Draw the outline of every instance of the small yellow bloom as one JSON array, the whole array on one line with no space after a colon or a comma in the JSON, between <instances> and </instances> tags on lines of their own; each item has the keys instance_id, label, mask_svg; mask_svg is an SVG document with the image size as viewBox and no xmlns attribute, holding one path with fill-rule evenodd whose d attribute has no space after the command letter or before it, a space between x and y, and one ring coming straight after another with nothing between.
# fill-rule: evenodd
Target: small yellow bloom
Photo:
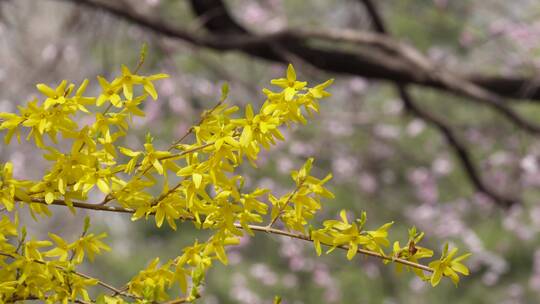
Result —
<instances>
[{"instance_id":1,"label":"small yellow bloom","mask_svg":"<svg viewBox=\"0 0 540 304\"><path fill-rule=\"evenodd\" d=\"M118 92L122 87L119 79L115 79L113 82L109 83L104 77L98 76L98 80L102 88L102 92L96 101L96 106L102 106L106 101L110 101L115 107L120 107L122 106L120 94L119 96Z\"/></svg>"},{"instance_id":2,"label":"small yellow bloom","mask_svg":"<svg viewBox=\"0 0 540 304\"><path fill-rule=\"evenodd\" d=\"M458 273L461 273L463 275L469 275L469 270L464 264L460 263L472 254L469 253L462 255L456 258L454 258L458 250L457 248L453 248L448 254L448 244L446 244L442 255L440 259L436 261L429 263L429 267L434 270L430 280L432 286L437 286L443 276L448 276L456 286L459 281L459 277Z\"/></svg>"},{"instance_id":3,"label":"small yellow bloom","mask_svg":"<svg viewBox=\"0 0 540 304\"><path fill-rule=\"evenodd\" d=\"M273 84L284 88L284 95L286 101L291 101L294 97L298 90L303 89L307 84L307 82L300 82L296 80L296 73L292 65L293 64L289 64L287 70L287 77L273 80L270 82Z\"/></svg>"},{"instance_id":4,"label":"small yellow bloom","mask_svg":"<svg viewBox=\"0 0 540 304\"><path fill-rule=\"evenodd\" d=\"M54 90L48 86L44 84L37 84L36 86L39 91L47 97L44 103L44 108L47 109L57 104L63 104L66 102L67 84L67 80L63 80Z\"/></svg>"}]
</instances>

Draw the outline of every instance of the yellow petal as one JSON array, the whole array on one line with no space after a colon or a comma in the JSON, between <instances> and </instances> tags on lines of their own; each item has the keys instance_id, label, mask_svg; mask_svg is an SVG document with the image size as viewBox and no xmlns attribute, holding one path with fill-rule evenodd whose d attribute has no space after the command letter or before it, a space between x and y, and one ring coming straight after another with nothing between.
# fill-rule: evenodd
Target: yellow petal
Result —
<instances>
[{"instance_id":1,"label":"yellow petal","mask_svg":"<svg viewBox=\"0 0 540 304\"><path fill-rule=\"evenodd\" d=\"M202 182L202 175L197 173L195 173L192 175L193 181L194 183L196 188L199 188Z\"/></svg>"},{"instance_id":2,"label":"yellow petal","mask_svg":"<svg viewBox=\"0 0 540 304\"><path fill-rule=\"evenodd\" d=\"M55 197L54 193L52 192L47 192L45 196L45 201L47 204L51 204L54 201Z\"/></svg>"},{"instance_id":3,"label":"yellow petal","mask_svg":"<svg viewBox=\"0 0 540 304\"><path fill-rule=\"evenodd\" d=\"M349 245L349 248L347 254L347 258L348 260L352 260L356 254L358 249L358 245L355 243L353 243Z\"/></svg>"},{"instance_id":4,"label":"yellow petal","mask_svg":"<svg viewBox=\"0 0 540 304\"><path fill-rule=\"evenodd\" d=\"M156 100L158 96L154 86L150 81L145 81L144 85L143 86L144 90L155 100Z\"/></svg>"},{"instance_id":5,"label":"yellow petal","mask_svg":"<svg viewBox=\"0 0 540 304\"><path fill-rule=\"evenodd\" d=\"M41 93L50 98L56 98L58 97L56 91L51 88L48 86L42 83L36 85L37 88Z\"/></svg>"},{"instance_id":6,"label":"yellow petal","mask_svg":"<svg viewBox=\"0 0 540 304\"><path fill-rule=\"evenodd\" d=\"M296 74L294 68L292 64L289 64L287 70L287 80L291 82L297 81L296 80Z\"/></svg>"},{"instance_id":7,"label":"yellow petal","mask_svg":"<svg viewBox=\"0 0 540 304\"><path fill-rule=\"evenodd\" d=\"M100 179L97 180L97 185L100 190L105 194L109 194L110 190L110 188L107 182L105 182L105 180L100 178Z\"/></svg>"},{"instance_id":8,"label":"yellow petal","mask_svg":"<svg viewBox=\"0 0 540 304\"><path fill-rule=\"evenodd\" d=\"M249 145L252 139L252 131L251 126L247 125L249 126L245 126L242 133L240 138L240 142L241 146L246 147Z\"/></svg>"},{"instance_id":9,"label":"yellow petal","mask_svg":"<svg viewBox=\"0 0 540 304\"><path fill-rule=\"evenodd\" d=\"M442 270L438 269L435 269L435 271L432 275L430 281L432 286L434 287L438 285L442 277Z\"/></svg>"}]
</instances>

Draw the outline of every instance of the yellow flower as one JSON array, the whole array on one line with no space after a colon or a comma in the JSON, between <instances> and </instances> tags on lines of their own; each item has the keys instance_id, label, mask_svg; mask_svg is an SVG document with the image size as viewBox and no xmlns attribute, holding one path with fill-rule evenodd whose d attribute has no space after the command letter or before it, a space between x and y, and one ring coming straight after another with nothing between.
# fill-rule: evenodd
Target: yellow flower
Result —
<instances>
[{"instance_id":1,"label":"yellow flower","mask_svg":"<svg viewBox=\"0 0 540 304\"><path fill-rule=\"evenodd\" d=\"M131 158L129 162L124 166L124 172L131 174L135 168L138 162L139 157L144 154L142 153L144 152L139 152L123 147L119 147L120 152L125 155Z\"/></svg>"},{"instance_id":2,"label":"yellow flower","mask_svg":"<svg viewBox=\"0 0 540 304\"><path fill-rule=\"evenodd\" d=\"M472 254L468 253L460 256L456 258L454 258L458 250L457 248L453 248L449 253L448 250L448 244L446 244L442 255L440 259L436 261L429 263L429 267L434 270L430 280L432 286L437 286L441 280L442 276L448 276L456 286L459 281L459 277L458 273L465 275L469 275L469 269L465 265L460 262L467 258Z\"/></svg>"},{"instance_id":3,"label":"yellow flower","mask_svg":"<svg viewBox=\"0 0 540 304\"><path fill-rule=\"evenodd\" d=\"M429 258L433 256L433 251L424 247L418 246L418 243L422 240L424 236L424 232L417 234L415 226L409 230L409 238L407 246L401 247L399 241L394 242L393 247L393 257L407 260L418 264L418 259ZM407 270L411 269L416 275L423 279L426 277L423 271L417 268L406 266ZM404 264L396 263L396 271L399 272L402 270Z\"/></svg>"},{"instance_id":4,"label":"yellow flower","mask_svg":"<svg viewBox=\"0 0 540 304\"><path fill-rule=\"evenodd\" d=\"M24 245L24 256L28 258L33 259L42 260L42 254L40 250L40 248L44 247L48 247L52 245L53 244L49 241L45 241L34 240L30 241L27 241Z\"/></svg>"},{"instance_id":5,"label":"yellow flower","mask_svg":"<svg viewBox=\"0 0 540 304\"><path fill-rule=\"evenodd\" d=\"M172 194L166 194L166 197L161 199L157 204L146 212L155 212L155 221L158 228L162 226L164 220L166 219L170 227L174 230L178 229L177 228L175 221L181 217L184 212L185 215L186 211L182 212L182 209L185 205L185 199L178 196L178 193Z\"/></svg>"},{"instance_id":6,"label":"yellow flower","mask_svg":"<svg viewBox=\"0 0 540 304\"><path fill-rule=\"evenodd\" d=\"M208 169L208 164L206 163L203 163L199 164L192 164L182 168L177 172L177 175L183 177L187 176L191 176L191 177L196 189L198 189L202 187L200 186L204 186L207 179L207 175L206 173Z\"/></svg>"},{"instance_id":7,"label":"yellow flower","mask_svg":"<svg viewBox=\"0 0 540 304\"><path fill-rule=\"evenodd\" d=\"M74 140L72 146L71 150L71 154L76 154L80 153L83 148L90 152L94 152L96 149L96 143L92 137L92 132L89 126L84 126L81 130L77 131L73 131L67 130L64 134L65 137L70 138Z\"/></svg>"},{"instance_id":8,"label":"yellow flower","mask_svg":"<svg viewBox=\"0 0 540 304\"><path fill-rule=\"evenodd\" d=\"M49 204L53 203L53 201L61 196L61 194L58 190L58 183L54 183L54 182L49 180L45 180L38 183L31 187L30 191L35 193L39 193L44 199L47 204Z\"/></svg>"},{"instance_id":9,"label":"yellow flower","mask_svg":"<svg viewBox=\"0 0 540 304\"><path fill-rule=\"evenodd\" d=\"M24 188L31 186L31 182L27 181L20 181L13 178L13 165L10 161L0 166L0 202L8 211L12 211L15 205L15 199L20 199L27 202L31 200Z\"/></svg>"},{"instance_id":10,"label":"yellow flower","mask_svg":"<svg viewBox=\"0 0 540 304\"><path fill-rule=\"evenodd\" d=\"M252 106L248 104L245 111L245 118L234 120L234 124L243 128L240 138L240 145L245 148L258 142L264 146L269 148L269 143L274 143L273 136L282 140L283 137L277 128L280 123L278 118L273 116L260 114L254 115Z\"/></svg>"},{"instance_id":11,"label":"yellow flower","mask_svg":"<svg viewBox=\"0 0 540 304\"><path fill-rule=\"evenodd\" d=\"M58 256L60 261L65 261L68 259L69 253L71 249L68 243L59 236L53 233L49 233L49 238L50 238L56 243L56 247L46 252L45 255L47 257L53 257Z\"/></svg>"},{"instance_id":12,"label":"yellow flower","mask_svg":"<svg viewBox=\"0 0 540 304\"><path fill-rule=\"evenodd\" d=\"M145 143L144 146L146 151L145 156L141 163L141 168L145 168L143 169L146 170L153 167L160 175L166 174L164 167L162 160L168 157L172 157L172 153L168 151L162 151L156 150L151 143Z\"/></svg>"},{"instance_id":13,"label":"yellow flower","mask_svg":"<svg viewBox=\"0 0 540 304\"><path fill-rule=\"evenodd\" d=\"M139 105L147 98L146 94L124 102L122 111L119 113L123 114L127 114L127 115L131 121L133 115L141 117L145 116L144 110L143 112L139 107Z\"/></svg>"},{"instance_id":14,"label":"yellow flower","mask_svg":"<svg viewBox=\"0 0 540 304\"><path fill-rule=\"evenodd\" d=\"M128 100L132 100L133 96L133 84L137 84L142 82L142 77L137 75L132 74L128 67L124 65L121 66L122 75L120 79L120 82L122 86L124 95Z\"/></svg>"},{"instance_id":15,"label":"yellow flower","mask_svg":"<svg viewBox=\"0 0 540 304\"><path fill-rule=\"evenodd\" d=\"M83 261L85 254L89 256L87 257L93 262L95 255L100 254L102 250L106 251L110 251L109 247L100 240L108 236L105 232L98 235L93 235L95 234L91 233L90 234L83 236L68 247L74 252L74 257L73 261L79 264Z\"/></svg>"},{"instance_id":16,"label":"yellow flower","mask_svg":"<svg viewBox=\"0 0 540 304\"><path fill-rule=\"evenodd\" d=\"M347 259L351 260L356 254L358 250L358 245L366 242L366 238L363 236L361 236L361 231L356 223L349 223L346 212L345 210L341 210L340 215L341 221L333 220L328 220L323 223L325 228L320 232L328 232L332 239L332 243L333 247L331 250L335 249L336 246L343 245L348 245Z\"/></svg>"},{"instance_id":17,"label":"yellow flower","mask_svg":"<svg viewBox=\"0 0 540 304\"><path fill-rule=\"evenodd\" d=\"M122 72L122 76L119 78L123 89L124 96L129 100L133 100L133 86L136 84L142 84L144 91L148 93L154 100L157 99L157 93L152 82L153 81L169 77L167 74L157 74L146 77L141 76L130 73L132 72L123 64L121 68Z\"/></svg>"},{"instance_id":18,"label":"yellow flower","mask_svg":"<svg viewBox=\"0 0 540 304\"><path fill-rule=\"evenodd\" d=\"M307 90L314 98L320 99L326 97L331 96L331 94L324 90L333 83L334 79L329 79L323 83L316 86Z\"/></svg>"},{"instance_id":19,"label":"yellow flower","mask_svg":"<svg viewBox=\"0 0 540 304\"><path fill-rule=\"evenodd\" d=\"M41 83L36 85L37 89L43 94L47 97L44 103L45 110L57 104L63 104L66 102L67 88L67 80L63 80L55 89L53 89L46 85Z\"/></svg>"},{"instance_id":20,"label":"yellow flower","mask_svg":"<svg viewBox=\"0 0 540 304\"><path fill-rule=\"evenodd\" d=\"M142 78L142 83L144 91L150 95L154 100L156 100L158 96L153 84L152 81L153 81L170 77L169 76L169 75L161 73L160 74L156 74L145 77Z\"/></svg>"},{"instance_id":21,"label":"yellow flower","mask_svg":"<svg viewBox=\"0 0 540 304\"><path fill-rule=\"evenodd\" d=\"M99 96L96 101L96 106L102 106L106 101L110 101L115 107L121 107L122 105L120 96L117 92L121 89L120 79L116 79L110 83L104 78L98 75L98 80L102 88L102 92Z\"/></svg>"},{"instance_id":22,"label":"yellow flower","mask_svg":"<svg viewBox=\"0 0 540 304\"><path fill-rule=\"evenodd\" d=\"M303 89L307 84L307 82L300 82L296 80L296 74L292 64L289 64L287 70L287 77L285 78L275 79L271 81L271 83L280 87L284 88L284 95L286 101L291 101L294 97L298 90Z\"/></svg>"},{"instance_id":23,"label":"yellow flower","mask_svg":"<svg viewBox=\"0 0 540 304\"><path fill-rule=\"evenodd\" d=\"M371 231L367 231L366 234L368 236L368 240L363 244L365 248L374 251L378 252L381 254L385 254L381 246L385 247L389 246L389 242L387 238L388 236L388 229L394 224L392 222L381 225L377 230Z\"/></svg>"},{"instance_id":24,"label":"yellow flower","mask_svg":"<svg viewBox=\"0 0 540 304\"><path fill-rule=\"evenodd\" d=\"M1 114L0 112L0 119L4 121L0 124L0 130L7 129L8 131L4 139L5 144L9 144L10 141L14 134L17 134L18 141L20 142L20 132L19 128L21 124L21 123L25 121L25 117L17 115L13 113L6 113L2 112Z\"/></svg>"},{"instance_id":25,"label":"yellow flower","mask_svg":"<svg viewBox=\"0 0 540 304\"><path fill-rule=\"evenodd\" d=\"M73 187L74 191L82 191L83 194L87 194L94 186L97 186L100 191L105 194L109 194L111 190L110 184L113 177L112 170L109 168L94 168L88 167L85 171L84 175L77 181Z\"/></svg>"}]
</instances>

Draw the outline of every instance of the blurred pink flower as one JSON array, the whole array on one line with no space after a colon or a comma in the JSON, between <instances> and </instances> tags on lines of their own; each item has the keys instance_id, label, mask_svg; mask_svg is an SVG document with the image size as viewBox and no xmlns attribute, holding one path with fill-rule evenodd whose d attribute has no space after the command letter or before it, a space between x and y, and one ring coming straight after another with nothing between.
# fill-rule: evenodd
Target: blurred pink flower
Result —
<instances>
[{"instance_id":1,"label":"blurred pink flower","mask_svg":"<svg viewBox=\"0 0 540 304\"><path fill-rule=\"evenodd\" d=\"M376 179L371 174L363 172L359 175L358 180L358 184L360 188L363 192L369 193L373 193L377 190L378 186L378 183Z\"/></svg>"},{"instance_id":2,"label":"blurred pink flower","mask_svg":"<svg viewBox=\"0 0 540 304\"><path fill-rule=\"evenodd\" d=\"M269 286L273 286L274 285L278 282L278 278L276 274L270 269L270 267L265 264L261 263L257 263L252 266L250 270L251 275L256 279L265 285Z\"/></svg>"},{"instance_id":3,"label":"blurred pink flower","mask_svg":"<svg viewBox=\"0 0 540 304\"><path fill-rule=\"evenodd\" d=\"M399 137L401 133L401 129L396 126L387 124L376 124L374 128L374 132L378 137L386 139L395 139Z\"/></svg>"},{"instance_id":4,"label":"blurred pink flower","mask_svg":"<svg viewBox=\"0 0 540 304\"><path fill-rule=\"evenodd\" d=\"M424 121L419 119L414 119L407 125L406 130L407 134L410 136L414 137L418 135L425 129L426 125Z\"/></svg>"},{"instance_id":5,"label":"blurred pink flower","mask_svg":"<svg viewBox=\"0 0 540 304\"><path fill-rule=\"evenodd\" d=\"M439 195L436 180L431 172L425 168L417 168L407 173L408 180L415 186L415 190L417 198L423 202L432 204L437 202Z\"/></svg>"},{"instance_id":6,"label":"blurred pink flower","mask_svg":"<svg viewBox=\"0 0 540 304\"><path fill-rule=\"evenodd\" d=\"M358 164L357 158L352 156L343 156L337 157L332 159L332 171L335 176L337 180L344 180L349 179L355 175Z\"/></svg>"},{"instance_id":7,"label":"blurred pink flower","mask_svg":"<svg viewBox=\"0 0 540 304\"><path fill-rule=\"evenodd\" d=\"M465 29L461 34L459 40L459 42L462 47L468 47L472 45L475 41L475 38L471 32L467 29Z\"/></svg>"},{"instance_id":8,"label":"blurred pink flower","mask_svg":"<svg viewBox=\"0 0 540 304\"><path fill-rule=\"evenodd\" d=\"M452 162L450 160L447 156L438 156L432 163L432 170L434 174L438 177L446 176L447 175L452 172L453 166Z\"/></svg>"},{"instance_id":9,"label":"blurred pink flower","mask_svg":"<svg viewBox=\"0 0 540 304\"><path fill-rule=\"evenodd\" d=\"M289 172L293 169L294 165L293 161L288 157L280 157L277 161L277 167L278 171L284 174L289 174Z\"/></svg>"},{"instance_id":10,"label":"blurred pink flower","mask_svg":"<svg viewBox=\"0 0 540 304\"><path fill-rule=\"evenodd\" d=\"M352 77L349 82L349 88L355 93L360 93L364 92L367 88L368 87L368 83L366 79L361 77Z\"/></svg>"}]
</instances>

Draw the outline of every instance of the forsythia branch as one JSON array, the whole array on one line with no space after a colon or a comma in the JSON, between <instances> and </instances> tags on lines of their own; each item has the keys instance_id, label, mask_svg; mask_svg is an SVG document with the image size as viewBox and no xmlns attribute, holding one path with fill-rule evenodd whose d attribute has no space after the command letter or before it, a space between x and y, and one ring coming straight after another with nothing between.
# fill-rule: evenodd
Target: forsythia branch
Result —
<instances>
[{"instance_id":1,"label":"forsythia branch","mask_svg":"<svg viewBox=\"0 0 540 304\"><path fill-rule=\"evenodd\" d=\"M140 303L163 303L169 299L168 289L178 284L182 293L173 303L191 302L198 298L208 270L215 260L228 264L226 248L238 244L241 236L258 232L279 235L312 243L320 256L323 246L329 247L327 254L337 248L346 250L349 261L357 254L375 257L385 262L394 262L397 272L403 267L435 286L446 276L457 284L461 275L468 275L468 268L460 262L469 255L455 256L458 250L445 248L441 257L426 266L418 260L433 257L433 251L418 245L424 235L411 228L406 247L394 242L391 255L383 249L389 246L388 231L394 222L387 223L374 230L365 229L367 217L365 211L360 217L350 221L345 210L340 211L340 220L326 219L319 230L309 225L322 207L322 198L332 199L335 195L324 186L332 177L331 173L321 179L310 174L314 160L310 157L301 168L290 173L297 187L291 192L277 198L267 189L244 190L244 176L235 174L245 158L254 166L260 152L285 139L280 129L291 124L307 124L307 119L320 111L319 100L331 95L326 90L332 79L310 88L306 82L297 80L295 69L290 64L285 77L271 80L281 91L262 90L267 98L258 111L249 103L241 116L233 116L240 108L224 104L229 88L224 85L221 100L211 109L203 113L200 120L166 151L154 147L154 138L148 133L143 151L118 146L118 140L127 134L133 116L145 116L139 105L149 97L156 100L158 96L152 82L169 76L162 74L143 76L132 73L126 66L122 66L121 75L110 81L98 76L102 92L96 97L82 96L88 84L87 79L75 91L75 85L63 80L55 89L41 83L36 87L45 97L43 103L38 98L19 108L19 113L0 113L0 130L6 130L6 143L15 135L20 141L21 132L29 132L28 140L33 140L51 166L40 181L20 180L13 177L13 164L9 162L0 166L0 204L12 217L4 216L0 219L0 247L4 257L10 257L13 261L0 258L0 301L34 296L50 302L82 301L91 302L87 288L97 284L114 292L111 296L103 295L96 299L95 303L122 304L126 296ZM72 243L53 233L48 234L50 240L28 240L25 227L20 227L19 210L26 205L33 217L51 214L50 205L65 206L74 212L76 208L130 214L132 221L151 217L159 229L166 222L172 229L177 230L176 222L192 221L197 228L213 231L208 240L185 247L176 258L163 262L156 258L137 274L121 289L75 271L75 267L111 248L101 241L107 234L89 233L90 219L85 220L82 234ZM69 152L62 152L56 146L58 133L72 144ZM96 115L92 124L79 126L75 114ZM105 197L101 203L87 203L91 191L104 193ZM190 134L194 135L194 144L180 144ZM176 184L170 188L170 173L180 178ZM160 195L151 194L153 186L163 186ZM73 273L78 276L61 275L58 270ZM284 229L272 228L279 220ZM88 110L90 106L99 108L93 114ZM107 111L99 111L100 106L106 106ZM265 226L258 225L266 220L270 223ZM114 200L117 206L106 205Z\"/></svg>"},{"instance_id":2,"label":"forsythia branch","mask_svg":"<svg viewBox=\"0 0 540 304\"><path fill-rule=\"evenodd\" d=\"M433 272L433 269L425 265L415 263L402 259L384 255L376 252L359 248L357 252L364 255L405 265L429 272ZM293 239L297 239L309 242L313 242L313 240L308 236L302 234L298 234L274 228L268 226L248 225L251 230L289 237ZM126 213L134 213L136 210L120 207L104 206L97 204L90 204L78 202L72 202L73 206L77 208L98 211L102 211ZM51 204L61 206L68 206L63 200L56 200ZM238 223L233 223L236 228L243 229L242 225ZM182 218L183 220L190 221L195 221L195 218ZM338 246L338 248L345 250L350 249L346 246ZM46 204L44 201L36 200L33 203Z\"/></svg>"}]
</instances>

